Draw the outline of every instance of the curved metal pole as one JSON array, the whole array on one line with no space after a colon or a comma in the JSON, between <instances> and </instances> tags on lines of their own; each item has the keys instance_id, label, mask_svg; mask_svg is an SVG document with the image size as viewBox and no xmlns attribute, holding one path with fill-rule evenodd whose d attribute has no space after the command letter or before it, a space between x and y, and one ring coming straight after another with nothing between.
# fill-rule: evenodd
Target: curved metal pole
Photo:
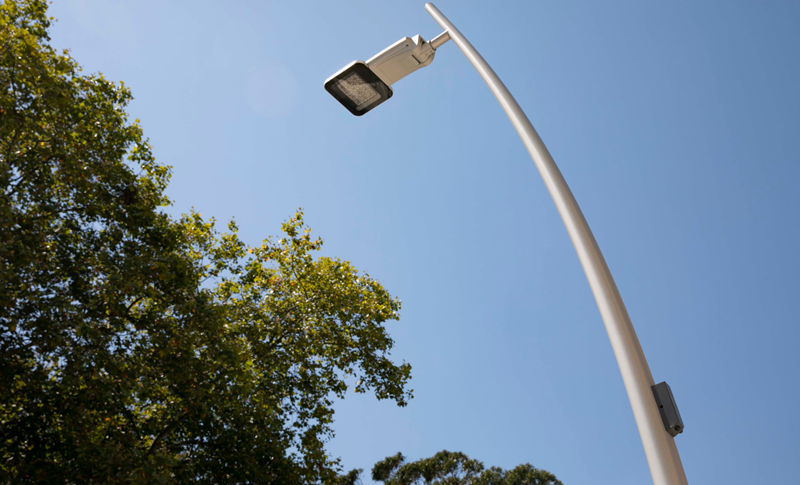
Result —
<instances>
[{"instance_id":1,"label":"curved metal pole","mask_svg":"<svg viewBox=\"0 0 800 485\"><path fill-rule=\"evenodd\" d=\"M482 77L506 113L530 154L552 197L572 241L597 303L622 375L647 458L654 485L689 485L673 438L665 429L651 389L654 381L627 311L608 267L593 235L571 191L549 152L526 115L497 75L483 58L451 22L430 2L424 7L434 19L449 35Z\"/></svg>"}]
</instances>

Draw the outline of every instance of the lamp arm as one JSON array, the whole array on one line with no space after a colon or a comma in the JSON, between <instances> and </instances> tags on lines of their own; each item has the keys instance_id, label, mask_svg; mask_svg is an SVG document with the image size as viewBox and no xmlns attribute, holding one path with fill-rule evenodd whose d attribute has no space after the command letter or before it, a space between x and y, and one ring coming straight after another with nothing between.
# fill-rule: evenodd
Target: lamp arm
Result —
<instances>
[{"instance_id":1,"label":"lamp arm","mask_svg":"<svg viewBox=\"0 0 800 485\"><path fill-rule=\"evenodd\" d=\"M615 283L597 243L569 187L546 147L528 118L507 88L485 60L452 23L430 2L425 7L428 12L459 48L478 72L495 96L521 138L545 183L570 236L593 293L606 328L626 389L644 448L654 485L688 485L682 463L673 438L665 428L651 388L655 383L631 321Z\"/></svg>"}]
</instances>

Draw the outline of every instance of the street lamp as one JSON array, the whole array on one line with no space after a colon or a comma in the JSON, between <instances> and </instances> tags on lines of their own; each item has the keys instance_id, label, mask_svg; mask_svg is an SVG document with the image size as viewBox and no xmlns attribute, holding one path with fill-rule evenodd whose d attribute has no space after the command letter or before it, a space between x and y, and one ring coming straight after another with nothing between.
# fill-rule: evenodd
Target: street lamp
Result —
<instances>
[{"instance_id":1,"label":"street lamp","mask_svg":"<svg viewBox=\"0 0 800 485\"><path fill-rule=\"evenodd\" d=\"M390 86L411 73L428 65L433 61L436 49L451 38L446 32L429 42L424 41L418 34L412 38L404 37L365 62L355 60L325 81L325 89L354 115L360 116L392 97L393 92Z\"/></svg>"},{"instance_id":2,"label":"street lamp","mask_svg":"<svg viewBox=\"0 0 800 485\"><path fill-rule=\"evenodd\" d=\"M526 115L501 80L477 51L452 23L433 4L429 3L424 7L445 32L428 43L418 37L402 39L365 63L356 61L326 81L325 88L355 115L362 115L391 97L391 85L412 72L430 64L437 48L451 39L476 69L497 99L528 150L555 204L574 246L598 306L619 366L644 448L654 485L688 485L674 438L684 428L667 383L655 384L630 318L611 274L595 239L571 191L549 152Z\"/></svg>"}]
</instances>

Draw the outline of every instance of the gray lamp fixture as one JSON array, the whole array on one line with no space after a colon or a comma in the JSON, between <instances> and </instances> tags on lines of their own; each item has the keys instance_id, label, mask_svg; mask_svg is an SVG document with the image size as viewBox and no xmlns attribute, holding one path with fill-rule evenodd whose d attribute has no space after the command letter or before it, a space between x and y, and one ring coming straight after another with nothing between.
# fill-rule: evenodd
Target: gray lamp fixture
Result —
<instances>
[{"instance_id":1,"label":"gray lamp fixture","mask_svg":"<svg viewBox=\"0 0 800 485\"><path fill-rule=\"evenodd\" d=\"M325 81L324 88L354 115L361 116L392 97L393 92L390 86L411 73L428 65L433 61L435 50L450 38L446 32L427 43L418 34L412 38L405 37L385 49L367 61L354 61Z\"/></svg>"}]
</instances>

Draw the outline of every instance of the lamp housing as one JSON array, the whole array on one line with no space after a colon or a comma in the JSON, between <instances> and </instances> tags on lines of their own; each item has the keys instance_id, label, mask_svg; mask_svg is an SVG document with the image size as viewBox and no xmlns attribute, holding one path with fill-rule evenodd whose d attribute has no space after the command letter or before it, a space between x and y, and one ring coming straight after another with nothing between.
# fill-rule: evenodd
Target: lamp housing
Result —
<instances>
[{"instance_id":1,"label":"lamp housing","mask_svg":"<svg viewBox=\"0 0 800 485\"><path fill-rule=\"evenodd\" d=\"M436 47L447 40L449 36L440 36L432 42L427 42L418 35L412 38L404 37L380 52L367 61L354 61L325 81L324 88L354 115L361 116L392 97L393 92L390 86L411 73L428 65L433 61Z\"/></svg>"}]
</instances>

